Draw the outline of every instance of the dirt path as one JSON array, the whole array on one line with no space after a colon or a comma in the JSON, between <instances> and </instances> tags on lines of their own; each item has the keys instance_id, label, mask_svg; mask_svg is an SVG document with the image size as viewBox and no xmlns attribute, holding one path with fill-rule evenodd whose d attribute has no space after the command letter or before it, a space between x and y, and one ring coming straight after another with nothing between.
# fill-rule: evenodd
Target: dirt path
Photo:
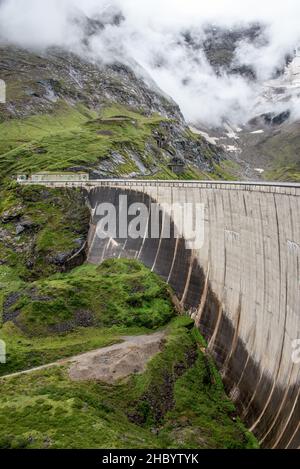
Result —
<instances>
[{"instance_id":1,"label":"dirt path","mask_svg":"<svg viewBox=\"0 0 300 469\"><path fill-rule=\"evenodd\" d=\"M154 355L160 351L165 335L164 331L149 335L135 336L128 336L122 337L123 342L110 346L87 352L37 367L22 371L6 375L0 377L0 380L16 377L51 368L70 364L69 374L71 379L75 381L91 380L100 381L111 383L134 373L140 373L144 371L148 362Z\"/></svg>"},{"instance_id":2,"label":"dirt path","mask_svg":"<svg viewBox=\"0 0 300 469\"><path fill-rule=\"evenodd\" d=\"M32 373L36 371L38 371L50 368L57 366L62 366L67 363L73 358L71 357L72 358L68 358L64 359L51 363L37 367L26 370L21 371L19 372L13 373L6 375L0 376L0 382L2 379L6 379L15 377Z\"/></svg>"},{"instance_id":3,"label":"dirt path","mask_svg":"<svg viewBox=\"0 0 300 469\"><path fill-rule=\"evenodd\" d=\"M108 383L112 383L120 379L135 373L142 373L145 369L148 362L154 355L160 351L165 334L165 332L159 332L154 334L141 336L132 336L124 337L124 342L84 354L71 360L72 364L69 371L70 379L77 381L88 380L103 381Z\"/></svg>"}]
</instances>

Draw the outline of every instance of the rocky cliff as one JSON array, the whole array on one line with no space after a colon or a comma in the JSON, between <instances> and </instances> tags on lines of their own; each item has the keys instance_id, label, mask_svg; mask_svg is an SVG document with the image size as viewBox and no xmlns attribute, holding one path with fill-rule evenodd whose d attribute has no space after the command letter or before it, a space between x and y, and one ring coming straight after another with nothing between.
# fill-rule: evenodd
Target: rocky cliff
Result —
<instances>
[{"instance_id":1,"label":"rocky cliff","mask_svg":"<svg viewBox=\"0 0 300 469\"><path fill-rule=\"evenodd\" d=\"M142 71L140 76L127 66L117 63L107 65L91 62L73 54L53 49L43 54L2 46L0 50L0 74L7 84L7 104L0 107L0 133L1 137L0 152L0 169L3 176L40 170L86 169L95 177L116 176L150 176L159 172L166 178L176 177L169 169L168 164L175 158L186 163L186 177L198 177L202 172L213 173L214 164L218 164L223 150L213 147L200 136L192 133L186 123L177 105L167 96Z\"/></svg>"}]
</instances>

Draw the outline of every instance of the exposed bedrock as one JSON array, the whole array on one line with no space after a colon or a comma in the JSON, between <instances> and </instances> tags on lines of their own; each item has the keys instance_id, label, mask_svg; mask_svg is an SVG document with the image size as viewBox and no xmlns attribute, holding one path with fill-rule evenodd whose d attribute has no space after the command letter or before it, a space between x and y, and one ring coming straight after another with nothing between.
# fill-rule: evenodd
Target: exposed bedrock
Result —
<instances>
[{"instance_id":1,"label":"exposed bedrock","mask_svg":"<svg viewBox=\"0 0 300 469\"><path fill-rule=\"evenodd\" d=\"M168 281L175 291L182 305L190 310L207 341L209 349L221 371L227 391L236 404L241 416L263 445L270 448L298 448L300 444L300 365L293 361L293 344L300 336L300 188L273 186L221 184L150 182L131 185L116 181L104 187L89 189L89 199L93 214L89 238L88 261L98 264L105 258L120 257L137 258ZM203 248L194 250L187 249L185 239L127 239L101 240L97 237L96 226L99 219L95 210L101 202L111 202L118 208L120 194L128 195L128 204L143 202L149 207L152 201L167 202L194 202L203 203L205 207L205 238ZM167 219L166 213L161 219L160 233Z\"/></svg>"}]
</instances>

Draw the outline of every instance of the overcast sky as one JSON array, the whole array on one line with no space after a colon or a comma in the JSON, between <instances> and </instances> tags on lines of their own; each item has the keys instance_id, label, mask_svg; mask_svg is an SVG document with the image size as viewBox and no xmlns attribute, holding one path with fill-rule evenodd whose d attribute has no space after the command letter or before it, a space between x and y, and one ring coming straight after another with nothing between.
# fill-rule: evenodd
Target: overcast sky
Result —
<instances>
[{"instance_id":1,"label":"overcast sky","mask_svg":"<svg viewBox=\"0 0 300 469\"><path fill-rule=\"evenodd\" d=\"M300 0L287 0L279 2L275 0L102 0L1 0L0 5L0 36L7 41L30 48L39 48L54 45L62 46L81 53L82 49L81 41L82 35L78 25L72 20L83 13L88 16L102 15L114 9L122 11L126 19L119 27L110 26L93 38L91 45L92 57L106 61L134 59L153 77L160 87L178 102L188 120L195 121L200 120L216 126L225 115L238 122L251 116L253 102L257 93L257 86L240 77L226 76L216 76L200 50L196 55L177 42L181 32L185 30L191 30L200 37L203 36L203 25L210 23L228 27L243 23L260 22L267 26L266 32L269 43L259 48L247 43L241 43L236 58L237 62L251 65L256 71L261 82L270 78L276 68L283 63L284 56L300 41Z\"/></svg>"}]
</instances>

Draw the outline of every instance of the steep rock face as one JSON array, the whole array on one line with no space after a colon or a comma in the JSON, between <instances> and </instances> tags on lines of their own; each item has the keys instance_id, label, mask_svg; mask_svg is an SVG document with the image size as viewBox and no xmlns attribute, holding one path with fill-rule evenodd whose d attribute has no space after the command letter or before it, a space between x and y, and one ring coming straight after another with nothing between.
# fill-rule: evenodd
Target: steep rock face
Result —
<instances>
[{"instance_id":1,"label":"steep rock face","mask_svg":"<svg viewBox=\"0 0 300 469\"><path fill-rule=\"evenodd\" d=\"M243 41L248 41L252 43L259 43L263 44L266 40L264 37L264 31L262 26L258 24L254 24L247 27L237 27L229 29L213 26L207 26L200 38L196 31L184 32L183 37L185 44L195 50L203 50L204 53L209 63L213 68L217 74L225 73L234 74L240 74L254 80L256 77L254 70L248 66L236 64L235 54L239 44Z\"/></svg>"},{"instance_id":2,"label":"steep rock face","mask_svg":"<svg viewBox=\"0 0 300 469\"><path fill-rule=\"evenodd\" d=\"M163 95L159 89L154 90L153 82L151 88L129 68L121 64L104 65L99 63L93 63L74 54L65 52L61 50L52 49L43 54L31 52L13 47L1 46L0 51L0 62L1 78L7 82L8 105L1 108L0 114L1 120L9 118L22 118L37 114L50 112L55 109L55 103L61 99L72 105L79 103L90 108L99 109L105 105L116 103L142 110L145 113L150 114L156 112L165 117L183 120L179 107L168 97Z\"/></svg>"},{"instance_id":3,"label":"steep rock face","mask_svg":"<svg viewBox=\"0 0 300 469\"><path fill-rule=\"evenodd\" d=\"M299 156L300 142L300 122L280 121L287 113L282 113L272 118L272 123L249 128L241 134L242 153L243 159L253 166L261 169L264 179L296 182L300 182L300 160Z\"/></svg>"},{"instance_id":4,"label":"steep rock face","mask_svg":"<svg viewBox=\"0 0 300 469\"><path fill-rule=\"evenodd\" d=\"M1 281L11 278L12 281L21 278L25 280L38 278L64 271L81 263L85 260L79 254L84 252L89 221L89 211L85 204L85 199L80 192L74 191L50 189L35 187L18 187L1 191L0 212L0 275Z\"/></svg>"}]
</instances>

